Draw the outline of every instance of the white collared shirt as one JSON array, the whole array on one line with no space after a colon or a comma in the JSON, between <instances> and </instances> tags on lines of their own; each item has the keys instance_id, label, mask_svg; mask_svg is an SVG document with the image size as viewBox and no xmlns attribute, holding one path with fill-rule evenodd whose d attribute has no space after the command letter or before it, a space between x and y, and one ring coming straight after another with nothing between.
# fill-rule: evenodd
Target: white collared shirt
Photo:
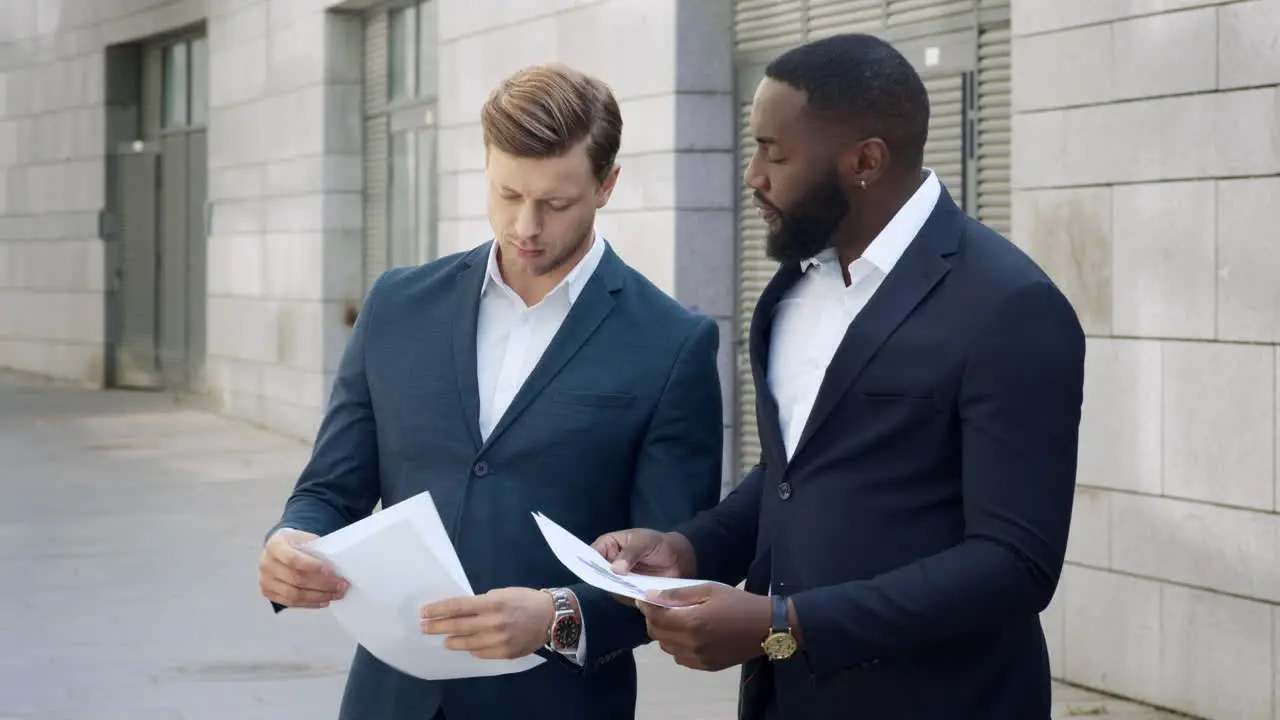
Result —
<instances>
[{"instance_id":1,"label":"white collared shirt","mask_svg":"<svg viewBox=\"0 0 1280 720\"><path fill-rule=\"evenodd\" d=\"M477 323L477 375L479 395L479 422L482 438L487 440L553 339L585 285L591 278L604 256L606 241L594 233L589 250L560 283L535 305L530 306L503 280L498 263L498 240L494 240L490 247L486 275L482 284ZM586 656L586 619L580 617L582 624L575 661L582 666Z\"/></svg>"},{"instance_id":2,"label":"white collared shirt","mask_svg":"<svg viewBox=\"0 0 1280 720\"><path fill-rule=\"evenodd\" d=\"M594 234L591 246L586 254L558 285L537 304L529 307L505 282L499 270L496 239L490 247L486 276L482 285L477 327L477 367L480 411L479 418L482 438L487 439L540 359L567 316L583 287L594 273L604 255L605 240Z\"/></svg>"},{"instance_id":3,"label":"white collared shirt","mask_svg":"<svg viewBox=\"0 0 1280 720\"><path fill-rule=\"evenodd\" d=\"M775 308L769 348L767 382L779 409L779 420L788 462L795 451L815 402L826 371L849 327L887 277L932 213L941 194L941 185L934 171L926 169L929 176L860 256L847 266L850 282L846 287L836 251L830 248L801 263L804 274Z\"/></svg>"}]
</instances>

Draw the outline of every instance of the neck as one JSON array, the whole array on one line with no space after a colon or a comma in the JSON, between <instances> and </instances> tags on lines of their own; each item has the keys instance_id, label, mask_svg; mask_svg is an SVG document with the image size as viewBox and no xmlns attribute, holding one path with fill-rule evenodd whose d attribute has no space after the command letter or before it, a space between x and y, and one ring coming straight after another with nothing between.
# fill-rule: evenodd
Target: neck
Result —
<instances>
[{"instance_id":1,"label":"neck","mask_svg":"<svg viewBox=\"0 0 1280 720\"><path fill-rule=\"evenodd\" d=\"M507 285L530 307L538 304L567 277L567 276L583 259L595 242L594 237L553 269L543 274L535 274L522 267L511 267L512 264L505 262L501 246L497 247L499 271Z\"/></svg>"},{"instance_id":2,"label":"neck","mask_svg":"<svg viewBox=\"0 0 1280 720\"><path fill-rule=\"evenodd\" d=\"M845 268L864 253L868 247L917 191L923 182L924 177L922 171L897 178L886 178L870 190L858 190L853 200L851 211L833 235L832 244L839 256L841 267Z\"/></svg>"}]
</instances>

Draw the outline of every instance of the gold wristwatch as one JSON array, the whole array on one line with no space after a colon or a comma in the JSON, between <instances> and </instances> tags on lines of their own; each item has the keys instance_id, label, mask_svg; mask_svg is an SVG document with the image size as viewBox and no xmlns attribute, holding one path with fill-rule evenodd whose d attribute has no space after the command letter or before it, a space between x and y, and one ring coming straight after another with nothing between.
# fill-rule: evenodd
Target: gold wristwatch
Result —
<instances>
[{"instance_id":1,"label":"gold wristwatch","mask_svg":"<svg viewBox=\"0 0 1280 720\"><path fill-rule=\"evenodd\" d=\"M762 643L762 648L769 659L775 661L789 658L796 652L798 645L797 641L791 630L788 617L788 607L786 598L773 594L770 598L772 603L771 624L769 632Z\"/></svg>"}]
</instances>

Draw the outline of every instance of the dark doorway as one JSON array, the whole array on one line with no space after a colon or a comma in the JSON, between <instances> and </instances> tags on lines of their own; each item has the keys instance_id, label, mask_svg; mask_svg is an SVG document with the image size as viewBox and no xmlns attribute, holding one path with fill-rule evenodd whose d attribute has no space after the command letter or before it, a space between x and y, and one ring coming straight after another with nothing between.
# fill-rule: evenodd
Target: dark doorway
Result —
<instances>
[{"instance_id":1,"label":"dark doorway","mask_svg":"<svg viewBox=\"0 0 1280 720\"><path fill-rule=\"evenodd\" d=\"M207 43L199 30L147 43L113 48L107 53L108 93L108 188L110 203L106 216L108 312L108 386L194 392L202 391L206 325L207 157L206 138L208 75Z\"/></svg>"}]
</instances>

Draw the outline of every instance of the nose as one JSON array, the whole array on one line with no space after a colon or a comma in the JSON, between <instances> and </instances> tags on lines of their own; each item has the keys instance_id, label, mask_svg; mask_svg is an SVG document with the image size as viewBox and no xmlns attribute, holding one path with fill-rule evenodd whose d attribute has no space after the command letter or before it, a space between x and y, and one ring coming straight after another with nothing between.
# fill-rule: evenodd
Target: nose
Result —
<instances>
[{"instance_id":1,"label":"nose","mask_svg":"<svg viewBox=\"0 0 1280 720\"><path fill-rule=\"evenodd\" d=\"M526 202L522 204L517 214L514 230L520 238L528 239L535 238L541 233L541 216L535 203Z\"/></svg>"},{"instance_id":2,"label":"nose","mask_svg":"<svg viewBox=\"0 0 1280 720\"><path fill-rule=\"evenodd\" d=\"M759 172L758 163L760 159L756 156L752 156L748 162L744 170L743 181L747 187L760 192L765 192L768 188L767 178L763 173Z\"/></svg>"}]
</instances>

